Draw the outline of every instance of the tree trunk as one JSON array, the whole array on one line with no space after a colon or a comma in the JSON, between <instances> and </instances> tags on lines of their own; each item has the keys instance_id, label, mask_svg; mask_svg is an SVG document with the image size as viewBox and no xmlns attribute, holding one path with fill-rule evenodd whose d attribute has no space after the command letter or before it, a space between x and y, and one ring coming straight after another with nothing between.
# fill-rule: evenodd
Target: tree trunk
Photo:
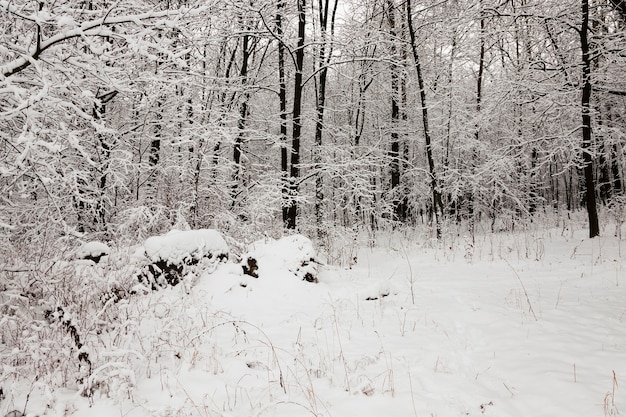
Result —
<instances>
[{"instance_id":1,"label":"tree trunk","mask_svg":"<svg viewBox=\"0 0 626 417\"><path fill-rule=\"evenodd\" d=\"M279 86L280 132L280 136L279 140L280 144L281 176L282 208L282 220L284 225L288 226L289 183L287 139L287 91L285 69L285 46L282 39L283 33L283 21L282 12L284 8L284 1L280 0L277 5L277 11L275 19L276 32L278 39L278 64Z\"/></svg>"},{"instance_id":2,"label":"tree trunk","mask_svg":"<svg viewBox=\"0 0 626 417\"><path fill-rule=\"evenodd\" d=\"M477 121L474 127L474 137L475 143L472 152L472 167L474 168L479 156L476 150L480 139L480 115L482 107L482 92L484 71L485 53L485 41L484 37L485 25L485 19L483 15L482 4L482 0L481 0L480 5L480 29L479 40L480 44L479 49L479 55L478 70L476 82L476 113ZM472 242L474 242L475 236L475 213L476 189L472 184L472 188L469 193L468 199L469 225Z\"/></svg>"},{"instance_id":3,"label":"tree trunk","mask_svg":"<svg viewBox=\"0 0 626 417\"><path fill-rule=\"evenodd\" d=\"M111 159L111 152L113 145L113 139L110 134L97 133L98 140L100 149L102 166L100 168L98 184L98 191L96 213L96 222L99 223L99 229L106 232L106 216L107 212L106 195L108 175ZM114 90L103 94L98 94L95 98L99 100L99 104L95 105L92 111L92 115L95 121L99 121L105 116L107 103L113 99L119 92Z\"/></svg>"},{"instance_id":4,"label":"tree trunk","mask_svg":"<svg viewBox=\"0 0 626 417\"><path fill-rule=\"evenodd\" d=\"M451 148L452 136L453 104L454 97L453 93L454 69L454 62L456 51L456 47L457 39L456 30L453 30L452 34L450 54L450 60L448 64L447 84L448 88L447 101L448 99L447 108L446 133L445 142L445 152L443 158L442 167L444 174L449 171L450 152ZM449 193L445 196L446 204L446 211L450 214L454 214L457 218L457 222L459 217L458 208L458 197L451 198ZM443 196L442 198L442 215L443 217Z\"/></svg>"},{"instance_id":5,"label":"tree trunk","mask_svg":"<svg viewBox=\"0 0 626 417\"><path fill-rule=\"evenodd\" d=\"M583 82L582 97L581 101L582 105L582 152L584 167L585 189L585 202L588 215L589 227L589 237L592 238L599 235L599 223L597 209L595 190L594 171L591 145L592 147L591 128L591 109L590 105L592 90L591 82L590 78L591 74L591 65L590 50L588 36L589 12L589 0L582 0L582 24L580 32L582 59Z\"/></svg>"},{"instance_id":6,"label":"tree trunk","mask_svg":"<svg viewBox=\"0 0 626 417\"><path fill-rule=\"evenodd\" d=\"M249 93L245 90L247 89L248 67L250 55L249 35L247 33L243 35L242 44L242 62L240 72L240 78L244 91L240 100L239 109L239 117L237 125L237 135L234 146L233 151L234 170L233 181L231 192L231 208L235 207L237 203L237 198L241 181L241 175L242 169L241 165L242 147L245 137L245 130L247 123ZM247 32L250 29L244 26L243 30Z\"/></svg>"},{"instance_id":7,"label":"tree trunk","mask_svg":"<svg viewBox=\"0 0 626 417\"><path fill-rule=\"evenodd\" d=\"M298 0L298 37L297 48L295 52L295 66L294 91L292 118L292 147L291 152L290 181L290 199L287 212L287 229L296 229L297 223L297 213L298 207L295 199L298 193L298 185L296 181L299 176L300 150L301 131L302 127L301 115L303 86L303 73L306 19L306 0Z\"/></svg>"},{"instance_id":8,"label":"tree trunk","mask_svg":"<svg viewBox=\"0 0 626 417\"><path fill-rule=\"evenodd\" d=\"M398 63L401 59L399 55L397 46L398 38L395 15L395 4L394 0L387 0L388 16L388 22L390 31L391 45L391 49L390 54L393 61L390 68L391 74L391 139L389 156L390 160L390 191L393 199L392 202L394 218L395 221L404 222L405 220L402 208L402 192L400 188L401 171L399 126L401 118L401 111L400 107L401 93L400 85L401 69Z\"/></svg>"},{"instance_id":9,"label":"tree trunk","mask_svg":"<svg viewBox=\"0 0 626 417\"><path fill-rule=\"evenodd\" d=\"M148 177L145 182L146 186L146 195L145 193L146 202L149 205L156 203L158 188L158 176L157 172L160 159L162 130L163 130L163 104L162 102L163 98L159 96L156 101L155 119L152 139L151 139L148 151L148 164L149 168Z\"/></svg>"},{"instance_id":10,"label":"tree trunk","mask_svg":"<svg viewBox=\"0 0 626 417\"><path fill-rule=\"evenodd\" d=\"M426 147L426 151L429 168L429 173L431 178L430 184L432 196L433 213L434 217L437 239L441 238L441 221L442 201L440 192L438 186L437 174L433 156L429 124L428 111L426 100L426 94L416 42L412 19L412 13L411 0L406 0L408 30L410 36L410 40L418 81L418 85L420 92L420 99L422 110L422 117Z\"/></svg>"},{"instance_id":11,"label":"tree trunk","mask_svg":"<svg viewBox=\"0 0 626 417\"><path fill-rule=\"evenodd\" d=\"M321 155L322 140L324 125L324 120L328 66L332 57L333 48L332 45L334 32L334 26L338 0L335 0L333 10L329 20L329 12L330 0L319 0L318 6L321 35L321 41L319 53L319 64L320 68L319 77L317 85L318 87L316 109L317 116L315 134L315 168L317 172L315 184L315 215L318 233L318 238L322 239L325 234L322 224L324 219L323 206L323 181L321 165L322 160Z\"/></svg>"}]
</instances>

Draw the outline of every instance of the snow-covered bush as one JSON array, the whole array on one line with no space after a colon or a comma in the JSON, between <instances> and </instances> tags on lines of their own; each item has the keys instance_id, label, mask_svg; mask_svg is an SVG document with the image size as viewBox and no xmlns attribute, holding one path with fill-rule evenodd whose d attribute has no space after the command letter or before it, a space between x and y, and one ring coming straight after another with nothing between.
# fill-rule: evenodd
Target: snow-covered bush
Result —
<instances>
[{"instance_id":1,"label":"snow-covered bush","mask_svg":"<svg viewBox=\"0 0 626 417\"><path fill-rule=\"evenodd\" d=\"M357 228L349 228L336 226L327 230L322 241L320 243L321 247L319 251L325 255L328 263L332 265L336 265L344 267L351 267L355 265L357 261L357 253L359 237ZM368 239L374 239L372 234Z\"/></svg>"},{"instance_id":2,"label":"snow-covered bush","mask_svg":"<svg viewBox=\"0 0 626 417\"><path fill-rule=\"evenodd\" d=\"M15 260L15 266L3 269L0 275L0 365L0 386L4 388L5 395L18 402L23 400L24 376L37 375L35 382L30 382L32 390L43 392L51 391L58 387L74 387L86 396L95 393L92 374L109 360L101 356L102 346L120 335L127 325L120 319L120 311L124 310L137 268L127 253L114 251L108 248L108 261L97 264L92 260L62 260L65 250L60 250L56 255L57 260L40 261L36 259ZM94 254L104 248L103 244L88 243L75 251L67 250L70 259ZM50 253L49 259L55 255Z\"/></svg>"},{"instance_id":3,"label":"snow-covered bush","mask_svg":"<svg viewBox=\"0 0 626 417\"><path fill-rule=\"evenodd\" d=\"M77 259L90 260L98 264L102 258L109 255L111 251L107 244L100 242L96 241L92 241L84 244L76 251L76 255Z\"/></svg>"},{"instance_id":4,"label":"snow-covered bush","mask_svg":"<svg viewBox=\"0 0 626 417\"><path fill-rule=\"evenodd\" d=\"M172 227L172 221L166 208L160 205L154 205L150 207L143 206L132 207L122 211L117 217L121 220L115 227L116 236L125 237L130 240L125 243L135 242L137 239L142 240L151 235L165 231Z\"/></svg>"},{"instance_id":5,"label":"snow-covered bush","mask_svg":"<svg viewBox=\"0 0 626 417\"><path fill-rule=\"evenodd\" d=\"M609 213L613 218L615 222L615 236L621 240L622 236L622 226L626 220L626 196L614 196L609 203L607 208Z\"/></svg>"},{"instance_id":6,"label":"snow-covered bush","mask_svg":"<svg viewBox=\"0 0 626 417\"><path fill-rule=\"evenodd\" d=\"M146 255L150 262L143 270L139 277L140 282L147 285L153 290L170 285L175 287L185 275L190 272L190 268L205 263L213 265L217 262L227 259L229 255L229 248L221 233L212 229L200 229L187 231L173 230L164 235L149 237L144 243L143 247Z\"/></svg>"}]
</instances>

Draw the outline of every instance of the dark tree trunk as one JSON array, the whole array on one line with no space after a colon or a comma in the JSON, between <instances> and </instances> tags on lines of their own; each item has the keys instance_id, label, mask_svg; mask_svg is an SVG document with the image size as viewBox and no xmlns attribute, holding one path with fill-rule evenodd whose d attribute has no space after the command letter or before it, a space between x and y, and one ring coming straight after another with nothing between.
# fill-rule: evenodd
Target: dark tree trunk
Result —
<instances>
[{"instance_id":1,"label":"dark tree trunk","mask_svg":"<svg viewBox=\"0 0 626 417\"><path fill-rule=\"evenodd\" d=\"M533 148L531 152L530 168L530 172L528 176L529 186L529 214L533 214L536 212L537 206L538 197L536 179L536 173L535 173L538 157L538 152L536 148Z\"/></svg>"},{"instance_id":2,"label":"dark tree trunk","mask_svg":"<svg viewBox=\"0 0 626 417\"><path fill-rule=\"evenodd\" d=\"M391 41L391 56L394 61L391 65L391 139L389 156L390 160L390 190L393 197L392 203L394 214L394 220L404 222L405 220L402 204L403 195L400 189L401 171L399 126L401 118L400 99L401 101L400 76L401 69L397 63L401 59L398 54L397 41L398 35L396 26L395 11L395 4L394 0L387 0L388 14L388 19Z\"/></svg>"},{"instance_id":3,"label":"dark tree trunk","mask_svg":"<svg viewBox=\"0 0 626 417\"><path fill-rule=\"evenodd\" d=\"M100 158L102 163L99 174L100 175L98 183L99 192L96 210L96 220L103 232L106 228L106 215L107 211L106 202L106 192L111 152L113 146L110 135L97 133L101 154ZM113 99L119 92L113 89L113 91L95 96L100 102L93 108L92 115L95 120L100 120L105 116L107 103Z\"/></svg>"},{"instance_id":4,"label":"dark tree trunk","mask_svg":"<svg viewBox=\"0 0 626 417\"><path fill-rule=\"evenodd\" d=\"M156 120L154 126L154 132L148 150L148 165L150 170L146 182L146 201L150 204L155 203L157 198L157 188L158 176L157 172L160 159L161 143L162 132L163 128L162 124L163 114L162 115L163 109L162 97L158 97L156 104L156 112L155 116Z\"/></svg>"},{"instance_id":5,"label":"dark tree trunk","mask_svg":"<svg viewBox=\"0 0 626 417\"><path fill-rule=\"evenodd\" d=\"M277 11L275 19L276 33L279 38L278 45L278 64L279 86L280 133L281 175L283 201L282 208L282 216L283 224L287 227L288 221L289 181L287 138L287 90L285 70L285 46L282 39L283 33L283 21L282 12L284 8L284 1L279 1L277 5Z\"/></svg>"},{"instance_id":6,"label":"dark tree trunk","mask_svg":"<svg viewBox=\"0 0 626 417\"><path fill-rule=\"evenodd\" d=\"M319 53L319 62L320 68L319 77L317 85L318 87L316 109L317 116L315 134L315 163L317 172L315 186L315 214L318 231L318 238L324 238L324 230L322 226L324 216L323 209L323 181L321 165L321 150L324 125L324 119L328 68L333 50L332 43L328 43L333 41L335 17L338 4L338 0L335 0L333 10L329 20L329 12L330 0L319 0L318 6L321 35L321 41Z\"/></svg>"},{"instance_id":7,"label":"dark tree trunk","mask_svg":"<svg viewBox=\"0 0 626 417\"><path fill-rule=\"evenodd\" d=\"M287 215L287 229L296 229L297 223L297 212L298 208L295 198L298 192L297 178L299 177L300 151L301 130L302 128L301 113L303 90L303 73L306 19L306 0L298 0L298 37L297 48L295 52L295 65L294 92L292 116L292 147L291 152L290 181L290 194L291 199L288 206Z\"/></svg>"},{"instance_id":8,"label":"dark tree trunk","mask_svg":"<svg viewBox=\"0 0 626 417\"><path fill-rule=\"evenodd\" d=\"M599 224L595 191L594 171L591 145L592 147L591 128L591 109L590 105L592 90L591 82L590 78L591 74L591 66L590 49L588 35L589 13L589 0L582 0L582 24L580 32L582 59L583 82L582 97L581 101L582 105L582 152L584 167L585 191L585 202L588 215L589 227L589 237L592 238L599 235Z\"/></svg>"},{"instance_id":9,"label":"dark tree trunk","mask_svg":"<svg viewBox=\"0 0 626 417\"><path fill-rule=\"evenodd\" d=\"M418 85L420 92L420 99L422 110L422 117L424 132L427 158L429 167L430 181L432 196L433 213L435 222L436 234L438 240L441 236L441 215L443 206L440 192L438 186L437 174L434 161L432 149L432 144L429 125L428 109L426 101L426 95L422 73L416 42L412 19L412 13L411 0L407 0L406 3L408 28L411 46L415 64L415 68L418 79Z\"/></svg>"},{"instance_id":10,"label":"dark tree trunk","mask_svg":"<svg viewBox=\"0 0 626 417\"><path fill-rule=\"evenodd\" d=\"M354 131L353 148L351 153L353 158L357 158L358 149L361 143L361 139L365 125L366 103L366 93L374 80L374 77L370 76L368 80L368 72L372 65L372 62L361 62L360 67L360 71L358 79L359 93L356 106L356 111L354 117ZM362 195L355 195L355 206L354 211L357 217L362 218ZM368 52L367 56L373 56ZM371 48L375 51L376 47Z\"/></svg>"},{"instance_id":11,"label":"dark tree trunk","mask_svg":"<svg viewBox=\"0 0 626 417\"><path fill-rule=\"evenodd\" d=\"M448 72L447 77L448 89L447 118L446 125L445 152L443 158L442 165L443 173L448 172L449 166L452 134L453 102L454 98L452 85L454 80L453 65L456 52L456 31L454 31L452 35L450 55L450 60L448 64ZM445 198L446 202L446 211L450 214L456 215L458 222L459 214L457 208L458 202L456 196L453 200L448 193ZM442 217L443 215L443 196L442 198Z\"/></svg>"},{"instance_id":12,"label":"dark tree trunk","mask_svg":"<svg viewBox=\"0 0 626 417\"><path fill-rule=\"evenodd\" d=\"M242 63L240 71L240 75L242 86L244 90L239 107L238 131L234 146L233 153L234 168L233 183L231 194L231 207L235 207L241 181L241 173L242 169L241 165L242 147L245 137L245 129L247 124L249 92L245 91L247 82L250 53L250 47L249 36L247 33L243 35L242 44ZM245 32L250 29L244 27Z\"/></svg>"}]
</instances>

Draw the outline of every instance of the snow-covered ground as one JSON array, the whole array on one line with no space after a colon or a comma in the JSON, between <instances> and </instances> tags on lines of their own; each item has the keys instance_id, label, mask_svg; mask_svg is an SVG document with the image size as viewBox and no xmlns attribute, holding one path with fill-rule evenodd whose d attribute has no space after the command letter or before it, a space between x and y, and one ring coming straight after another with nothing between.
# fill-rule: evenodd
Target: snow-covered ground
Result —
<instances>
[{"instance_id":1,"label":"snow-covered ground","mask_svg":"<svg viewBox=\"0 0 626 417\"><path fill-rule=\"evenodd\" d=\"M109 307L115 312L110 329L84 342L94 367L88 380L59 390L30 374L18 382L0 381L5 397L0 403L0 417L15 409L33 416L123 416L127 417L240 416L362 416L514 416L613 416L626 413L626 270L624 260L625 243L610 237L586 240L584 230L563 233L556 229L538 233L482 236L472 245L461 237L450 248L398 237L380 238L378 247L361 247L352 269L321 265L317 284L301 280L288 265L290 246L268 243L251 248L259 260L259 279L243 275L240 265L223 263L197 278L192 288L183 285L132 297ZM3 364L5 378L9 364Z\"/></svg>"}]
</instances>

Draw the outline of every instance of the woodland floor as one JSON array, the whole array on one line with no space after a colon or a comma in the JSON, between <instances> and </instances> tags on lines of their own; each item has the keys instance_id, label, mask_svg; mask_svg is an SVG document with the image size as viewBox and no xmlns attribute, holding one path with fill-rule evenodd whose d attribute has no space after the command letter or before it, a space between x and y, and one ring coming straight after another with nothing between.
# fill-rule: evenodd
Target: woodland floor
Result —
<instances>
[{"instance_id":1,"label":"woodland floor","mask_svg":"<svg viewBox=\"0 0 626 417\"><path fill-rule=\"evenodd\" d=\"M264 263L258 279L242 275L239 267L228 262L198 277L192 287L179 286L128 299L119 307L116 319L126 327L89 344L102 365L91 375L92 391L87 397L75 386L56 388L29 375L4 387L5 398L0 404L0 416L16 408L34 416L168 416L335 416L514 416L613 416L626 413L626 243L608 235L589 241L584 229L575 230L549 229L527 233L482 235L471 246L467 238L455 238L443 245L432 245L408 235L379 237L375 247L362 246L357 249L357 262L351 267L321 266L317 285L297 279L279 262Z\"/></svg>"}]
</instances>

